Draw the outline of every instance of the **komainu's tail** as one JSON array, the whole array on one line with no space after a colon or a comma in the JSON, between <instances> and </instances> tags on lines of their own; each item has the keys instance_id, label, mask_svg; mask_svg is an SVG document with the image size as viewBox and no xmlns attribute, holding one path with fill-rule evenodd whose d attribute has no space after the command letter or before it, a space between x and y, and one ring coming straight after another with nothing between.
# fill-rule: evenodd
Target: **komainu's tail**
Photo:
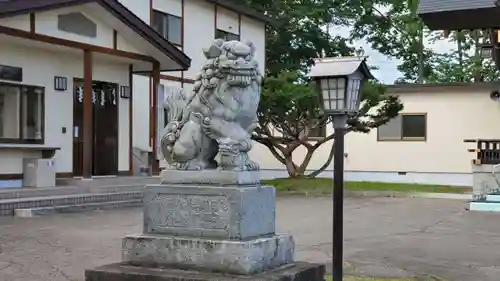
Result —
<instances>
[{"instance_id":1,"label":"komainu's tail","mask_svg":"<svg viewBox=\"0 0 500 281\"><path fill-rule=\"evenodd\" d=\"M188 102L184 89L174 89L170 91L167 91L165 101L164 99L163 107L167 112L166 120L167 125L165 126L163 134L160 141L161 151L167 163L172 164L176 163L173 153L172 154L173 147L178 138L183 125L188 120L189 114L187 108Z\"/></svg>"}]
</instances>

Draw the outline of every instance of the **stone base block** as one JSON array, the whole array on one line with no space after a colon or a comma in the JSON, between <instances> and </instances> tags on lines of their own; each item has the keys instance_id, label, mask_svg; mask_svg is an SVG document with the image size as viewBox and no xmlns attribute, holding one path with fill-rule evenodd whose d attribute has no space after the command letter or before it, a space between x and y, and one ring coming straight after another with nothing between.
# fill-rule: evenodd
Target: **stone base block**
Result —
<instances>
[{"instance_id":1,"label":"stone base block","mask_svg":"<svg viewBox=\"0 0 500 281\"><path fill-rule=\"evenodd\" d=\"M142 234L123 238L122 245L122 255L123 261L140 266L164 266L182 269L187 269L243 275L249 275L256 274L288 264L293 263L295 245L293 236L287 234L264 237L246 241L213 240L170 236L148 235Z\"/></svg>"},{"instance_id":2,"label":"stone base block","mask_svg":"<svg viewBox=\"0 0 500 281\"><path fill-rule=\"evenodd\" d=\"M219 170L173 170L167 169L162 171L160 175L162 184L196 184L219 185L256 185L260 184L260 171L241 171Z\"/></svg>"},{"instance_id":3,"label":"stone base block","mask_svg":"<svg viewBox=\"0 0 500 281\"><path fill-rule=\"evenodd\" d=\"M275 233L275 189L270 186L225 187L192 185L160 185L148 185L144 198L144 234L158 234L236 240L243 240L266 235L271 235Z\"/></svg>"},{"instance_id":4,"label":"stone base block","mask_svg":"<svg viewBox=\"0 0 500 281\"><path fill-rule=\"evenodd\" d=\"M265 272L260 274L249 276L240 276L192 271L164 268L141 267L135 266L125 263L121 263L106 265L85 271L85 280L88 281L324 281L325 269L324 265L301 262L297 262L288 266Z\"/></svg>"}]
</instances>

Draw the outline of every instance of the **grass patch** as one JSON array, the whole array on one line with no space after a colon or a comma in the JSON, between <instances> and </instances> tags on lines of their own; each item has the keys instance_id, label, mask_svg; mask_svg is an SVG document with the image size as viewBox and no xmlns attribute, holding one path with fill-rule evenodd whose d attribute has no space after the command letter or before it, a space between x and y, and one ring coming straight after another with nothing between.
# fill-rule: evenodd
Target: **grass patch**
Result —
<instances>
[{"instance_id":1,"label":"grass patch","mask_svg":"<svg viewBox=\"0 0 500 281\"><path fill-rule=\"evenodd\" d=\"M472 192L472 188L468 187L437 185L414 184L404 183L363 182L345 182L344 186L346 190L361 191L382 191L405 192L409 193L414 192L443 193L448 193L463 194ZM263 180L262 183L268 185L273 185L278 192L287 193L330 194L331 194L333 187L333 180L326 178L307 179L303 178L298 179L294 178L277 178L279 179L267 180Z\"/></svg>"}]
</instances>

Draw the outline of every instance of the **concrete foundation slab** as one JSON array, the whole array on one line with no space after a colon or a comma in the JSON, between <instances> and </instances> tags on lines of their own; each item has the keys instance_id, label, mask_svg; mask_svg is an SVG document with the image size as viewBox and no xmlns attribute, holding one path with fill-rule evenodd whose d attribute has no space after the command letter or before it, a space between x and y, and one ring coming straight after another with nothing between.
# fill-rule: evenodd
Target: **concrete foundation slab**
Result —
<instances>
[{"instance_id":1,"label":"concrete foundation slab","mask_svg":"<svg viewBox=\"0 0 500 281\"><path fill-rule=\"evenodd\" d=\"M157 234L236 240L243 240L265 235L271 235L275 233L275 188L270 186L249 186L245 187L229 186L217 186L160 184L160 185L148 185L144 198L144 234Z\"/></svg>"},{"instance_id":2,"label":"concrete foundation slab","mask_svg":"<svg viewBox=\"0 0 500 281\"><path fill-rule=\"evenodd\" d=\"M212 273L165 268L139 267L131 265L127 263L119 263L106 265L89 270L86 270L85 275L86 281L258 281L324 281L325 270L325 266L317 264L301 262L297 262L288 266L252 276L242 276Z\"/></svg>"},{"instance_id":3,"label":"concrete foundation slab","mask_svg":"<svg viewBox=\"0 0 500 281\"><path fill-rule=\"evenodd\" d=\"M248 275L256 274L288 264L293 263L295 243L292 235L286 234L270 236L244 241L215 240L196 238L172 236L139 234L122 238L122 260L138 266L149 266L154 265L165 266L182 269L190 269L214 272L222 272L231 274Z\"/></svg>"}]
</instances>

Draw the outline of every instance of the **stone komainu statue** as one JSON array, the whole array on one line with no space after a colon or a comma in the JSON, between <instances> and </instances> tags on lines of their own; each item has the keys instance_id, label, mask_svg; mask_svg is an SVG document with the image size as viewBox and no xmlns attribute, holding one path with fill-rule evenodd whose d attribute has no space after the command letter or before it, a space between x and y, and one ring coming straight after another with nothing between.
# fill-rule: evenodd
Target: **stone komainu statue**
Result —
<instances>
[{"instance_id":1,"label":"stone komainu statue","mask_svg":"<svg viewBox=\"0 0 500 281\"><path fill-rule=\"evenodd\" d=\"M193 92L189 96L182 92L172 92L165 99L164 106L167 111L168 121L161 139L161 151L167 162L173 169L186 170L215 169L218 167L225 170L259 170L258 165L247 157L252 145L251 138L252 131L257 127L257 111L260 98L260 92L262 77L258 69L258 64L254 57L255 47L251 42L227 41L216 39L209 48L203 50L207 60L195 81ZM215 162L215 157L220 152L220 163Z\"/></svg>"}]
</instances>

